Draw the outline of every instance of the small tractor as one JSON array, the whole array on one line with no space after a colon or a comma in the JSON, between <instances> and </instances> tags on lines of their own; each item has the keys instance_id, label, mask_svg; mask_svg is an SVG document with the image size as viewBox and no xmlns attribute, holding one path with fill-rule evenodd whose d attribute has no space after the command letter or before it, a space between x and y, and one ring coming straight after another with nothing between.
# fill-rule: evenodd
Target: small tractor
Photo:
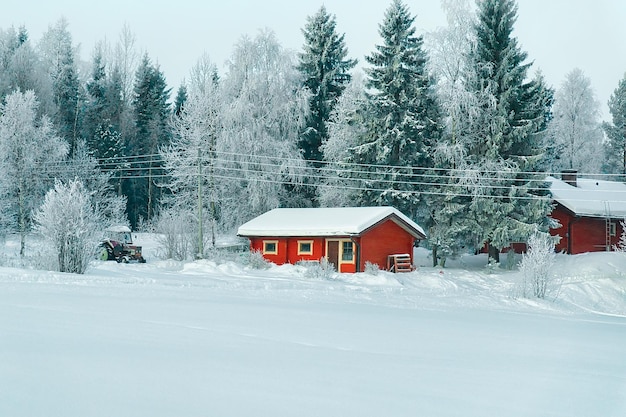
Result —
<instances>
[{"instance_id":1,"label":"small tractor","mask_svg":"<svg viewBox=\"0 0 626 417\"><path fill-rule=\"evenodd\" d=\"M100 260L114 260L120 263L127 263L131 261L136 261L140 263L145 263L146 261L142 254L142 247L133 244L131 230L126 226L116 226L106 229L110 237L101 242L100 247Z\"/></svg>"}]
</instances>

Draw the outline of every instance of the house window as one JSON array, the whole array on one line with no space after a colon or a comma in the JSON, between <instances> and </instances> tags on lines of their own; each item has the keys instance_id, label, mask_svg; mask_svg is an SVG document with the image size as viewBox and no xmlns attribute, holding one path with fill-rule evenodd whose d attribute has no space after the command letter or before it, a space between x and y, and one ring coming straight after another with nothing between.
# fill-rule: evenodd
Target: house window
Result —
<instances>
[{"instance_id":1,"label":"house window","mask_svg":"<svg viewBox=\"0 0 626 417\"><path fill-rule=\"evenodd\" d=\"M278 241L274 240L270 241L263 241L263 254L274 255L278 254Z\"/></svg>"},{"instance_id":2,"label":"house window","mask_svg":"<svg viewBox=\"0 0 626 417\"><path fill-rule=\"evenodd\" d=\"M313 253L313 241L298 241L298 255L312 255Z\"/></svg>"},{"instance_id":3,"label":"house window","mask_svg":"<svg viewBox=\"0 0 626 417\"><path fill-rule=\"evenodd\" d=\"M609 230L610 228L610 236L616 236L616 224L615 222L611 222L610 225Z\"/></svg>"},{"instance_id":4,"label":"house window","mask_svg":"<svg viewBox=\"0 0 626 417\"><path fill-rule=\"evenodd\" d=\"M353 241L343 241L342 244L342 251L341 258L342 262L352 262L354 259Z\"/></svg>"}]
</instances>

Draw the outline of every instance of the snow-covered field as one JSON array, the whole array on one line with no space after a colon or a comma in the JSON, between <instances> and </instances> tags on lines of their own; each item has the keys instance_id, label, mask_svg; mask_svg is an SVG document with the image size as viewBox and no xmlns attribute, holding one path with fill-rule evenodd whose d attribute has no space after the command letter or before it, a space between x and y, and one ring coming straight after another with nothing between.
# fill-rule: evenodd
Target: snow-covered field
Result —
<instances>
[{"instance_id":1,"label":"snow-covered field","mask_svg":"<svg viewBox=\"0 0 626 417\"><path fill-rule=\"evenodd\" d=\"M486 270L484 257L467 255L443 270L426 266L430 261L419 251L421 267L413 274L337 275L330 279L310 277L302 267L285 266L256 271L233 262L221 264L205 261L183 263L154 259L152 241L145 235L138 240L146 246L147 264L125 264L96 261L85 276L4 267L0 268L0 416L153 416L565 416L626 416L626 254L604 253L556 257L560 286L549 300L518 299L518 271Z\"/></svg>"}]
</instances>

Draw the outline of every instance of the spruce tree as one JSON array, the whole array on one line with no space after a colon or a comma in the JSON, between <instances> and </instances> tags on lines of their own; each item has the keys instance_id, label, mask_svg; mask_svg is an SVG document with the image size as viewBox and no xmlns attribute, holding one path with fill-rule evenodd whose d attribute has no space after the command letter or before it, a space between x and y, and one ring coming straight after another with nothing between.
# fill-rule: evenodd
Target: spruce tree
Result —
<instances>
[{"instance_id":1,"label":"spruce tree","mask_svg":"<svg viewBox=\"0 0 626 417\"><path fill-rule=\"evenodd\" d=\"M183 110L184 105L188 98L187 89L184 83L182 83L177 92L174 104L174 110L173 108L174 115L180 117Z\"/></svg>"},{"instance_id":2,"label":"spruce tree","mask_svg":"<svg viewBox=\"0 0 626 417\"><path fill-rule=\"evenodd\" d=\"M171 138L171 129L169 125L169 117L171 113L169 102L170 91L167 87L164 75L157 66L153 65L146 53L138 69L134 88L133 107L135 126L135 133L126 144L127 154L133 157L132 177L125 182L124 191L128 198L128 211L129 219L133 227L137 226L141 220L149 221L153 216L161 194L161 189L157 183L157 179L162 173L162 164L159 160L158 154L160 147L167 145Z\"/></svg>"},{"instance_id":3,"label":"spruce tree","mask_svg":"<svg viewBox=\"0 0 626 417\"><path fill-rule=\"evenodd\" d=\"M369 99L369 125L366 133L354 150L353 162L360 164L368 173L364 174L368 178L364 184L365 190L360 193L360 205L389 205L394 206L411 217L423 221L428 217L419 210L425 206L420 191L425 191L422 187L414 185L433 166L432 147L439 139L441 132L440 111L435 99L434 90L427 69L427 56L423 46L423 36L415 36L414 20L405 4L400 0L394 0L387 10L379 31L382 38L382 45L377 45L375 51L365 59L372 66L367 69L367 86L371 92Z\"/></svg>"},{"instance_id":4,"label":"spruce tree","mask_svg":"<svg viewBox=\"0 0 626 417\"><path fill-rule=\"evenodd\" d=\"M307 18L307 22L302 32L306 41L303 47L304 52L299 54L299 60L298 69L304 78L304 85L309 89L311 96L309 101L310 113L300 144L305 159L309 161L320 161L322 158L320 146L328 137L327 123L338 98L341 94L350 80L350 70L356 65L357 60L347 59L348 52L345 43L344 36L337 33L335 16L329 14L323 5L316 14Z\"/></svg>"},{"instance_id":5,"label":"spruce tree","mask_svg":"<svg viewBox=\"0 0 626 417\"><path fill-rule=\"evenodd\" d=\"M123 110L123 104L121 96L121 85L118 71L114 68L109 76L106 71L106 65L101 46L97 46L94 52L91 76L86 85L86 99L84 105L84 119L82 125L82 135L90 153L97 161L100 169L117 174L110 177L110 184L115 186L120 195L121 158L124 154L124 146L120 129L120 115Z\"/></svg>"},{"instance_id":6,"label":"spruce tree","mask_svg":"<svg viewBox=\"0 0 626 417\"><path fill-rule=\"evenodd\" d=\"M611 96L608 103L610 112L612 117L612 123L604 122L603 127L608 139L605 145L605 163L603 167L603 171L608 174L619 174L623 175L622 180L626 178L626 74L625 77L621 80Z\"/></svg>"},{"instance_id":7,"label":"spruce tree","mask_svg":"<svg viewBox=\"0 0 626 417\"><path fill-rule=\"evenodd\" d=\"M41 43L45 63L48 67L52 83L52 96L54 107L52 118L59 133L70 145L70 156L75 151L79 137L81 117L79 106L81 91L71 34L67 29L68 24L65 19L60 19L55 26L50 27L47 32L43 35Z\"/></svg>"},{"instance_id":8,"label":"spruce tree","mask_svg":"<svg viewBox=\"0 0 626 417\"><path fill-rule=\"evenodd\" d=\"M478 124L468 147L468 160L472 165L476 183L481 185L474 189L471 209L477 225L476 240L479 245L484 243L490 245L490 254L495 260L499 260L499 249L506 247L512 242L525 240L537 226L545 230L550 209L545 184L539 181L541 175L532 174L537 168L541 158L541 144L549 113L549 91L540 79L527 80L527 73L531 64L525 62L527 55L519 46L516 38L512 36L517 14L517 6L514 0L481 0L478 4L478 18L475 26L476 44L471 53L471 59L475 72L468 84L468 89L479 97L478 118L482 122Z\"/></svg>"}]
</instances>

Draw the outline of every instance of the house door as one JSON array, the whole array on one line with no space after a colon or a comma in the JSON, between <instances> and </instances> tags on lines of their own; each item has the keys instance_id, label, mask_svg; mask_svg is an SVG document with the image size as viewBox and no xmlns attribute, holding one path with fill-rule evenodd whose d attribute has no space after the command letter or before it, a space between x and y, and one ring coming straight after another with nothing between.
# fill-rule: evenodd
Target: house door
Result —
<instances>
[{"instance_id":1,"label":"house door","mask_svg":"<svg viewBox=\"0 0 626 417\"><path fill-rule=\"evenodd\" d=\"M335 270L338 270L339 262L339 242L337 241L327 241L327 253L326 255L329 263L333 265Z\"/></svg>"}]
</instances>

